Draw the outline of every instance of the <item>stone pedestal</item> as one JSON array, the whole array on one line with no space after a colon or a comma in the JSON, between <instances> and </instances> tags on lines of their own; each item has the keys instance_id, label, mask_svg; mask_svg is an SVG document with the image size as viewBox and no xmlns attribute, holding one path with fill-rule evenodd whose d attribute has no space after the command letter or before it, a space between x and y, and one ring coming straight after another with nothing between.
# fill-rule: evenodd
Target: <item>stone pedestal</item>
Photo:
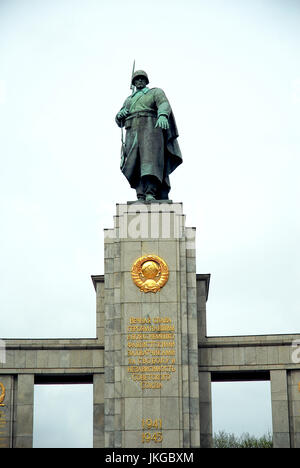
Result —
<instances>
[{"instance_id":1,"label":"stone pedestal","mask_svg":"<svg viewBox=\"0 0 300 468\"><path fill-rule=\"evenodd\" d=\"M150 204L129 203L117 206L114 228L105 230L105 288L104 292L105 326L105 383L104 398L105 420L105 447L177 448L200 447L198 360L195 246L195 229L185 227L185 217L182 212L182 203L157 202ZM132 266L139 259L150 255L160 258L168 266L168 280L158 292L145 292L133 282Z\"/></svg>"},{"instance_id":2,"label":"stone pedestal","mask_svg":"<svg viewBox=\"0 0 300 468\"><path fill-rule=\"evenodd\" d=\"M3 374L0 377L0 448L32 448L33 424L33 405L34 383L34 376L31 374L7 375Z\"/></svg>"},{"instance_id":3,"label":"stone pedestal","mask_svg":"<svg viewBox=\"0 0 300 468\"><path fill-rule=\"evenodd\" d=\"M300 448L300 370L288 370L287 373L288 380L289 402L289 414L290 430L291 444L291 448Z\"/></svg>"},{"instance_id":4,"label":"stone pedestal","mask_svg":"<svg viewBox=\"0 0 300 468\"><path fill-rule=\"evenodd\" d=\"M271 384L272 406L273 436L274 448L300 448L300 371L298 370L288 369L290 370L277 370L271 371Z\"/></svg>"},{"instance_id":5,"label":"stone pedestal","mask_svg":"<svg viewBox=\"0 0 300 468\"><path fill-rule=\"evenodd\" d=\"M13 414L14 386L14 381L12 376L8 375L1 375L0 378L0 448L12 448L12 436Z\"/></svg>"}]
</instances>

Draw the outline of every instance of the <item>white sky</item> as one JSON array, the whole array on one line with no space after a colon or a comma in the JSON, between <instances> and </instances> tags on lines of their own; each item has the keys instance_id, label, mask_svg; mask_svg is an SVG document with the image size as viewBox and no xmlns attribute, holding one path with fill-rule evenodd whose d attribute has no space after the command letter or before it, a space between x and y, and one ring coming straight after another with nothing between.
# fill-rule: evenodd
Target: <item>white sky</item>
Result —
<instances>
[{"instance_id":1,"label":"white sky","mask_svg":"<svg viewBox=\"0 0 300 468\"><path fill-rule=\"evenodd\" d=\"M34 413L34 425L33 448L92 448L93 444L93 389L92 385L75 385L36 385L35 390Z\"/></svg>"},{"instance_id":2,"label":"white sky","mask_svg":"<svg viewBox=\"0 0 300 468\"><path fill-rule=\"evenodd\" d=\"M288 333L299 332L300 324L299 182L300 50L300 3L296 0L156 0L151 2L107 0L0 0L0 270L1 338L95 337L95 296L90 274L103 274L103 229L112 226L116 203L123 203L136 197L119 170L120 132L113 119L129 92L132 62L149 73L150 84L164 89L172 105L180 134L179 141L185 163L171 176L172 189L170 199L183 202L188 226L197 226L197 272L212 274L207 318L209 335Z\"/></svg>"}]
</instances>

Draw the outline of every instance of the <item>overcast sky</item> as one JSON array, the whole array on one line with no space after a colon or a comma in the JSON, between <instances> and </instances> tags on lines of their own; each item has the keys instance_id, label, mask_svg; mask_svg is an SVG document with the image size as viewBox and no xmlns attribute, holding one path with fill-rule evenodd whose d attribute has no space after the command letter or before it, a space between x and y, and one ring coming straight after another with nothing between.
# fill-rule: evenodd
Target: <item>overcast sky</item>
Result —
<instances>
[{"instance_id":1,"label":"overcast sky","mask_svg":"<svg viewBox=\"0 0 300 468\"><path fill-rule=\"evenodd\" d=\"M85 0L0 0L0 289L1 319L0 338L95 337L95 295L90 275L103 273L103 229L112 227L115 204L133 200L136 196L119 170L120 132L113 119L128 94L133 59L138 68L148 71L150 86L163 88L172 105L180 135L179 140L184 162L171 177L171 200L183 203L188 225L197 227L197 272L212 274L207 318L209 335L238 335L300 332L299 170L300 64L300 3L296 0L155 0L151 1Z\"/></svg>"}]
</instances>

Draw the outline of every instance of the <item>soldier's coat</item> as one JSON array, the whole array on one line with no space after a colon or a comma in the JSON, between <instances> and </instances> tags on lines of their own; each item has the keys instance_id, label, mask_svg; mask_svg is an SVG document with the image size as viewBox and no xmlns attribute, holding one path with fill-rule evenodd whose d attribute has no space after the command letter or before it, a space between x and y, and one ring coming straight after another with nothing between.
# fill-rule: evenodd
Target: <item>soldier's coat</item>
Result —
<instances>
[{"instance_id":1,"label":"soldier's coat","mask_svg":"<svg viewBox=\"0 0 300 468\"><path fill-rule=\"evenodd\" d=\"M126 99L121 110L125 108L130 112L125 119L120 119L116 117L117 124L121 127L125 126L126 131L125 148L126 158L122 165L121 170L129 182L132 188L136 188L142 176L149 175L157 177L162 185L160 199L167 199L170 188L169 174L175 170L182 162L181 152L177 141L178 133L175 121L170 104L163 90L159 88L154 88L150 89L146 87L144 89L133 94ZM168 118L170 127L167 131L155 127L157 120L160 115L164 115Z\"/></svg>"}]
</instances>

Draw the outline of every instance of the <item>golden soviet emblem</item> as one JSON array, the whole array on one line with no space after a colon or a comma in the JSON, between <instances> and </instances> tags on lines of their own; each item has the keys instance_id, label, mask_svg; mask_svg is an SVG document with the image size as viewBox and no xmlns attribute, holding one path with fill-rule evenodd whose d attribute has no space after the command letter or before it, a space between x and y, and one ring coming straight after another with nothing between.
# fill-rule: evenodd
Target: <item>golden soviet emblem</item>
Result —
<instances>
[{"instance_id":1,"label":"golden soviet emblem","mask_svg":"<svg viewBox=\"0 0 300 468\"><path fill-rule=\"evenodd\" d=\"M5 398L5 388L3 384L3 383L0 382L0 406L6 406L3 403L3 402Z\"/></svg>"},{"instance_id":2,"label":"golden soviet emblem","mask_svg":"<svg viewBox=\"0 0 300 468\"><path fill-rule=\"evenodd\" d=\"M163 259L155 255L147 255L139 258L135 261L132 267L131 273L133 281L140 290L141 291L146 293L148 292L152 292L156 293L165 285L168 280L169 274L168 266Z\"/></svg>"}]
</instances>

